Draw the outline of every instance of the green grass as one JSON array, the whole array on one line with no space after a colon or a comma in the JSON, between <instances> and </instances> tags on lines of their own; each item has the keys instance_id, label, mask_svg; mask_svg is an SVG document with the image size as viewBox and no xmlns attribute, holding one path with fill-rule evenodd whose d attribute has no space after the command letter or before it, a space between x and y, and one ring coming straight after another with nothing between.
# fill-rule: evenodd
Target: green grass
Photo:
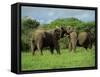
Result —
<instances>
[{"instance_id":1,"label":"green grass","mask_svg":"<svg viewBox=\"0 0 100 77\"><path fill-rule=\"evenodd\" d=\"M83 67L90 67L95 66L95 51L94 53L93 49L90 49L86 50L83 48L77 48L76 52L74 53L68 51L70 50L66 49L62 49L61 51L61 55L58 55L56 52L56 51L54 51L55 53L52 55L51 54L49 50L43 50L44 55L43 56L39 53L41 52L36 51L36 53L33 57L31 52L22 52L21 57L21 63L22 69L23 71L28 70L35 70L48 69L63 68L68 68Z\"/></svg>"}]
</instances>

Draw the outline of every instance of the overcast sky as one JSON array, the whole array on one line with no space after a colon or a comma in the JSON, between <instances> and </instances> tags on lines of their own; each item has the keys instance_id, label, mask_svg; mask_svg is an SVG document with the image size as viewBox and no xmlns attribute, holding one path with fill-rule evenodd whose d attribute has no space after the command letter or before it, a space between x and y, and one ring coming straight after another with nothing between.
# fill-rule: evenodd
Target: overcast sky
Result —
<instances>
[{"instance_id":1,"label":"overcast sky","mask_svg":"<svg viewBox=\"0 0 100 77\"><path fill-rule=\"evenodd\" d=\"M95 11L93 10L87 10L73 9L64 9L60 8L62 9L58 8L48 8L40 7L36 7L22 6L21 10L23 11L21 13L22 17L23 17L27 16L33 19L35 19L42 23L49 23L54 20L58 18L65 18L74 17L79 19L83 21L87 21L85 22L90 21L95 21Z\"/></svg>"}]
</instances>

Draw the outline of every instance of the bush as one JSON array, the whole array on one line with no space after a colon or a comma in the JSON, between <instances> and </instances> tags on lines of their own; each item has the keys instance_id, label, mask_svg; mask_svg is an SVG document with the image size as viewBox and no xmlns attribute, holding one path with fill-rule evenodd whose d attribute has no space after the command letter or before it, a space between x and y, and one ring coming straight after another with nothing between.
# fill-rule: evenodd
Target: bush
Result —
<instances>
[{"instance_id":1,"label":"bush","mask_svg":"<svg viewBox=\"0 0 100 77\"><path fill-rule=\"evenodd\" d=\"M59 41L61 50L62 49L68 48L68 39L69 38L65 37L63 39L62 37Z\"/></svg>"},{"instance_id":2,"label":"bush","mask_svg":"<svg viewBox=\"0 0 100 77\"><path fill-rule=\"evenodd\" d=\"M22 21L21 26L22 24L21 31L21 47L22 51L29 50L30 48L30 44L31 32L35 30L34 29L38 27L40 23L37 21L33 19L26 17L22 19Z\"/></svg>"}]
</instances>

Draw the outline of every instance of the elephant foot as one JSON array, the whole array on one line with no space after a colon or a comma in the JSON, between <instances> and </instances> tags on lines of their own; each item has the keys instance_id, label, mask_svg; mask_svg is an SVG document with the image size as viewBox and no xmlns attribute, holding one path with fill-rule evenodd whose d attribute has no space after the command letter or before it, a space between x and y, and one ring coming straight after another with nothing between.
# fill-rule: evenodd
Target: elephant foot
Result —
<instances>
[{"instance_id":1,"label":"elephant foot","mask_svg":"<svg viewBox=\"0 0 100 77\"><path fill-rule=\"evenodd\" d=\"M36 55L34 54L36 53L32 53L32 56Z\"/></svg>"},{"instance_id":2,"label":"elephant foot","mask_svg":"<svg viewBox=\"0 0 100 77\"><path fill-rule=\"evenodd\" d=\"M75 53L75 51L73 50L69 51L72 53Z\"/></svg>"},{"instance_id":3,"label":"elephant foot","mask_svg":"<svg viewBox=\"0 0 100 77\"><path fill-rule=\"evenodd\" d=\"M58 52L56 53L60 55L62 53Z\"/></svg>"},{"instance_id":4,"label":"elephant foot","mask_svg":"<svg viewBox=\"0 0 100 77\"><path fill-rule=\"evenodd\" d=\"M61 55L60 51L58 54Z\"/></svg>"},{"instance_id":5,"label":"elephant foot","mask_svg":"<svg viewBox=\"0 0 100 77\"><path fill-rule=\"evenodd\" d=\"M54 53L51 53L52 56Z\"/></svg>"},{"instance_id":6,"label":"elephant foot","mask_svg":"<svg viewBox=\"0 0 100 77\"><path fill-rule=\"evenodd\" d=\"M43 53L40 54L43 56Z\"/></svg>"}]
</instances>

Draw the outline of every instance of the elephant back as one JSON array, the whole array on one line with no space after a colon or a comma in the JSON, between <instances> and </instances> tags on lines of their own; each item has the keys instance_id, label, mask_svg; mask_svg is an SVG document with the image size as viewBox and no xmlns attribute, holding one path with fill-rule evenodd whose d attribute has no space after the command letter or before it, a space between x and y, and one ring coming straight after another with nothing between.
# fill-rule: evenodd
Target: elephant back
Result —
<instances>
[{"instance_id":1,"label":"elephant back","mask_svg":"<svg viewBox=\"0 0 100 77\"><path fill-rule=\"evenodd\" d=\"M37 30L33 32L32 37L34 40L40 39L45 37L45 34L43 34L47 31L42 29L37 29Z\"/></svg>"},{"instance_id":2,"label":"elephant back","mask_svg":"<svg viewBox=\"0 0 100 77\"><path fill-rule=\"evenodd\" d=\"M59 29L55 29L47 31L51 34L52 34L52 36L55 40L59 40L61 36L61 30Z\"/></svg>"}]
</instances>

